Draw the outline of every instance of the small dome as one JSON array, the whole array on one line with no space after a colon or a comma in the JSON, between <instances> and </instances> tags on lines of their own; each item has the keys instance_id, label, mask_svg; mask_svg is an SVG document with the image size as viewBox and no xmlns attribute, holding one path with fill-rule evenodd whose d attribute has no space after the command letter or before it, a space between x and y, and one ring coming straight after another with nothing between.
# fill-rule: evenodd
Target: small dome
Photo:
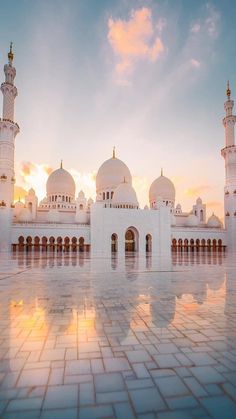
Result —
<instances>
[{"instance_id":1,"label":"small dome","mask_svg":"<svg viewBox=\"0 0 236 419\"><path fill-rule=\"evenodd\" d=\"M115 190L119 185L123 182L124 178L127 183L132 183L132 178L129 169L124 162L119 159L115 157L112 157L104 162L99 169L96 178L96 192L98 193L107 189Z\"/></svg>"},{"instance_id":2,"label":"small dome","mask_svg":"<svg viewBox=\"0 0 236 419\"><path fill-rule=\"evenodd\" d=\"M32 215L31 211L27 208L21 208L23 209L19 212L18 219L21 222L31 222L32 220Z\"/></svg>"},{"instance_id":3,"label":"small dome","mask_svg":"<svg viewBox=\"0 0 236 419\"><path fill-rule=\"evenodd\" d=\"M196 201L197 206L198 205L202 205L202 200L199 196Z\"/></svg>"},{"instance_id":4,"label":"small dome","mask_svg":"<svg viewBox=\"0 0 236 419\"><path fill-rule=\"evenodd\" d=\"M187 221L187 225L193 227L194 227L198 226L199 222L198 218L195 214L191 213L188 216Z\"/></svg>"},{"instance_id":5,"label":"small dome","mask_svg":"<svg viewBox=\"0 0 236 419\"><path fill-rule=\"evenodd\" d=\"M136 193L134 189L130 183L122 182L115 190L113 197L112 202L115 205L131 205L136 207L138 206L138 202Z\"/></svg>"},{"instance_id":6,"label":"small dome","mask_svg":"<svg viewBox=\"0 0 236 419\"><path fill-rule=\"evenodd\" d=\"M75 196L75 183L73 178L70 173L61 167L60 168L51 173L48 178L46 188L47 192L47 196L54 195L67 195L73 197Z\"/></svg>"},{"instance_id":7,"label":"small dome","mask_svg":"<svg viewBox=\"0 0 236 419\"><path fill-rule=\"evenodd\" d=\"M149 209L148 205L145 205L144 208L144 210L149 210Z\"/></svg>"},{"instance_id":8,"label":"small dome","mask_svg":"<svg viewBox=\"0 0 236 419\"><path fill-rule=\"evenodd\" d=\"M176 210L182 211L182 209L181 204L178 203L176 207Z\"/></svg>"},{"instance_id":9,"label":"small dome","mask_svg":"<svg viewBox=\"0 0 236 419\"><path fill-rule=\"evenodd\" d=\"M207 222L207 227L216 228L221 228L222 226L222 224L219 218L213 213L209 218Z\"/></svg>"},{"instance_id":10,"label":"small dome","mask_svg":"<svg viewBox=\"0 0 236 419\"><path fill-rule=\"evenodd\" d=\"M157 202L158 198L162 197L162 200L165 200L174 202L175 200L175 188L173 182L165 176L162 175L153 181L149 190L149 198L150 204Z\"/></svg>"},{"instance_id":11,"label":"small dome","mask_svg":"<svg viewBox=\"0 0 236 419\"><path fill-rule=\"evenodd\" d=\"M47 220L50 222L56 222L54 223L60 222L60 214L58 210L56 209L50 209L47 215Z\"/></svg>"}]
</instances>

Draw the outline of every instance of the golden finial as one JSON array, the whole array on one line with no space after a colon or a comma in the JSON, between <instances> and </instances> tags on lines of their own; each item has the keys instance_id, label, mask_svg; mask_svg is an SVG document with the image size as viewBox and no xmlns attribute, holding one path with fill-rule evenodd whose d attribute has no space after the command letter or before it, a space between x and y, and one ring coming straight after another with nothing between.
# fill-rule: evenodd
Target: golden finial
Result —
<instances>
[{"instance_id":1,"label":"golden finial","mask_svg":"<svg viewBox=\"0 0 236 419\"><path fill-rule=\"evenodd\" d=\"M116 158L115 153L115 145L113 148L113 156L111 157Z\"/></svg>"},{"instance_id":2,"label":"golden finial","mask_svg":"<svg viewBox=\"0 0 236 419\"><path fill-rule=\"evenodd\" d=\"M231 92L229 84L229 81L227 81L227 87L226 94L228 98L228 100L230 100Z\"/></svg>"},{"instance_id":3,"label":"golden finial","mask_svg":"<svg viewBox=\"0 0 236 419\"><path fill-rule=\"evenodd\" d=\"M11 41L10 45L10 49L8 55L9 62L10 64L13 60L14 56L12 46L13 48L13 44Z\"/></svg>"},{"instance_id":4,"label":"golden finial","mask_svg":"<svg viewBox=\"0 0 236 419\"><path fill-rule=\"evenodd\" d=\"M60 168L62 169L63 167L63 160L61 160Z\"/></svg>"},{"instance_id":5,"label":"golden finial","mask_svg":"<svg viewBox=\"0 0 236 419\"><path fill-rule=\"evenodd\" d=\"M163 176L163 168L161 168L161 176Z\"/></svg>"}]
</instances>

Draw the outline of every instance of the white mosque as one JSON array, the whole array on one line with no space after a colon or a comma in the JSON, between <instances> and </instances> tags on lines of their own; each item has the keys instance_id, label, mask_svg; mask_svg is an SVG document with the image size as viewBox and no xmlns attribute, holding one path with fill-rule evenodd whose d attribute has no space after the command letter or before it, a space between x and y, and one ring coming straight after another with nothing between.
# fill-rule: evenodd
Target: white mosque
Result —
<instances>
[{"instance_id":1,"label":"white mosque","mask_svg":"<svg viewBox=\"0 0 236 419\"><path fill-rule=\"evenodd\" d=\"M0 85L3 96L3 114L0 120L0 251L18 250L79 251L90 251L94 254L107 256L114 252L123 255L127 252L147 253L161 256L170 253L171 248L181 250L192 250L207 249L236 251L236 148L234 138L234 128L236 117L232 113L234 104L229 86L227 86L227 98L224 106L226 115L223 121L225 132L225 147L220 151L225 160L226 177L224 194L225 226L214 213L206 220L206 206L199 197L189 212L183 212L180 204L175 204L175 187L171 180L161 174L151 185L149 191L149 206L140 209L136 193L132 185L132 176L129 169L124 162L117 158L113 149L113 156L102 164L97 173L96 180L96 203L91 198L87 200L82 190L76 198L75 193L76 186L73 177L61 166L49 175L46 186L46 196L40 203L34 190L30 189L24 203L19 201L14 204L14 145L19 126L14 120L14 102L17 95L17 89L14 84L16 73L13 63L12 44L8 56L8 64L4 65L5 81Z\"/></svg>"}]
</instances>

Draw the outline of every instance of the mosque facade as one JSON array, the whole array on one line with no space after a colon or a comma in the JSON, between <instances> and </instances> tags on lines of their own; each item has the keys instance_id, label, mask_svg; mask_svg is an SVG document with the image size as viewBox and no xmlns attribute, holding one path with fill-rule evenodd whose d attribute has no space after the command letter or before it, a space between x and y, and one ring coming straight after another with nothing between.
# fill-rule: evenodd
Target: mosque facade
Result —
<instances>
[{"instance_id":1,"label":"mosque facade","mask_svg":"<svg viewBox=\"0 0 236 419\"><path fill-rule=\"evenodd\" d=\"M8 54L8 63L4 66L5 80L1 85L3 97L3 113L0 119L0 251L18 250L86 251L107 256L114 252L122 256L126 252L132 252L166 255L173 249L188 250L210 249L221 250L227 247L231 251L236 251L236 151L234 129L236 118L233 114L234 102L231 98L231 92L228 84L223 123L225 131L225 147L220 151L225 161L224 209L225 209L224 225L214 213L207 220L206 213L206 206L199 197L188 212L183 212L181 206L175 202L175 186L163 173L152 182L149 191L149 205L141 209L132 182L132 176L126 164L116 157L114 149L112 157L104 162L98 170L96 178L96 200L87 199L82 191L75 195L76 187L73 177L62 165L49 175L46 186L46 196L40 203L34 190L29 190L24 202L19 201L14 203L14 185L15 181L14 164L14 155L15 139L20 129L14 118L14 105L18 90L14 84L16 72L13 62L12 45Z\"/></svg>"}]
</instances>

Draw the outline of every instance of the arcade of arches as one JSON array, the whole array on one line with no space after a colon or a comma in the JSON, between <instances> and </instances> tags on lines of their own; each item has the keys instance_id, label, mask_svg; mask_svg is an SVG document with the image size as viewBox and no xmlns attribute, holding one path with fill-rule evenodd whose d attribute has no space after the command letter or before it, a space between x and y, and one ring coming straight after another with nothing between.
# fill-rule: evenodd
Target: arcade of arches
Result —
<instances>
[{"instance_id":1,"label":"arcade of arches","mask_svg":"<svg viewBox=\"0 0 236 419\"><path fill-rule=\"evenodd\" d=\"M223 239L206 239L194 239L190 239L190 240L186 238L184 239L178 239L173 238L172 241L172 250L201 250L206 250L204 249L211 250L221 250L226 248L225 244L224 246L222 240Z\"/></svg>"},{"instance_id":2,"label":"arcade of arches","mask_svg":"<svg viewBox=\"0 0 236 419\"><path fill-rule=\"evenodd\" d=\"M44 236L40 239L39 235L34 237L28 236L26 238L21 235L18 239L18 243L12 245L14 251L18 250L23 252L24 250L29 251L33 250L38 251L40 250L45 251L49 250L50 251L64 251L68 252L71 251L78 252L76 251L82 252L90 250L90 245L85 243L84 237L73 237L72 239L68 237L62 238L61 236L57 237L52 236L48 237Z\"/></svg>"},{"instance_id":3,"label":"arcade of arches","mask_svg":"<svg viewBox=\"0 0 236 419\"><path fill-rule=\"evenodd\" d=\"M90 244L85 243L84 237L68 237L62 238L61 236L57 237L52 236L48 237L44 236L41 239L38 235L34 237L30 236L24 237L20 236L17 243L13 243L12 247L14 251L18 250L23 251L36 250L64 251L68 252L71 251L78 252L90 251ZM226 246L223 244L222 239L182 239L178 239L172 238L172 251L181 250L190 251L199 250L224 250ZM138 231L132 227L126 230L124 239L125 241L125 252L134 252L138 251L139 245L139 238ZM118 235L114 232L111 236L111 252L118 252ZM145 248L147 253L152 252L152 238L151 234L147 234L145 238Z\"/></svg>"}]
</instances>

